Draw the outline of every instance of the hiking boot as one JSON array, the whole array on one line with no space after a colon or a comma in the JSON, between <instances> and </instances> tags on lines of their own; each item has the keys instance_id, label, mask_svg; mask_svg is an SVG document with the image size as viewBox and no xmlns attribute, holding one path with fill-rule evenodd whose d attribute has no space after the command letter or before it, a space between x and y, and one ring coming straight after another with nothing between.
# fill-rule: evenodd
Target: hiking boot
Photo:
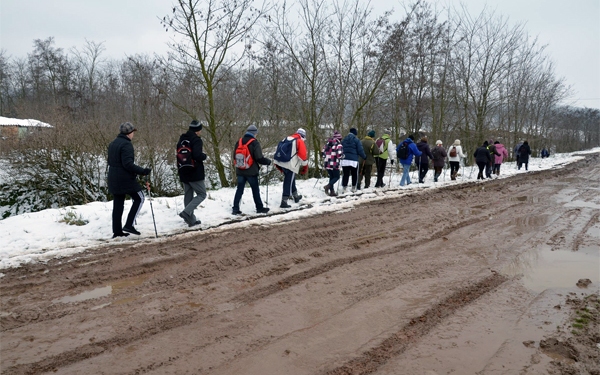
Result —
<instances>
[{"instance_id":1,"label":"hiking boot","mask_svg":"<svg viewBox=\"0 0 600 375\"><path fill-rule=\"evenodd\" d=\"M125 237L129 236L129 233L120 233L118 234L113 234L112 238L115 239L113 238L121 237Z\"/></svg>"},{"instance_id":2,"label":"hiking boot","mask_svg":"<svg viewBox=\"0 0 600 375\"><path fill-rule=\"evenodd\" d=\"M356 188L354 187L352 187L351 190L352 193L356 192Z\"/></svg>"},{"instance_id":3,"label":"hiking boot","mask_svg":"<svg viewBox=\"0 0 600 375\"><path fill-rule=\"evenodd\" d=\"M289 197L283 197L280 205L280 208L291 208L291 207L287 202Z\"/></svg>"},{"instance_id":4,"label":"hiking boot","mask_svg":"<svg viewBox=\"0 0 600 375\"><path fill-rule=\"evenodd\" d=\"M242 211L241 211L238 209L233 209L232 212L233 215L242 215Z\"/></svg>"},{"instance_id":5,"label":"hiking boot","mask_svg":"<svg viewBox=\"0 0 600 375\"><path fill-rule=\"evenodd\" d=\"M302 195L300 195L296 193L296 194L293 195L294 202L297 203L302 199Z\"/></svg>"},{"instance_id":6,"label":"hiking boot","mask_svg":"<svg viewBox=\"0 0 600 375\"><path fill-rule=\"evenodd\" d=\"M339 195L334 191L333 187L332 189L330 189L329 195L333 197L335 197Z\"/></svg>"},{"instance_id":7,"label":"hiking boot","mask_svg":"<svg viewBox=\"0 0 600 375\"><path fill-rule=\"evenodd\" d=\"M196 226L201 224L201 221L200 220L196 220L196 221L190 224L187 225L190 227Z\"/></svg>"},{"instance_id":8,"label":"hiking boot","mask_svg":"<svg viewBox=\"0 0 600 375\"><path fill-rule=\"evenodd\" d=\"M124 226L123 229L123 231L131 234L139 235L142 234L138 231L132 226Z\"/></svg>"},{"instance_id":9,"label":"hiking boot","mask_svg":"<svg viewBox=\"0 0 600 375\"><path fill-rule=\"evenodd\" d=\"M326 193L327 194L330 189L331 188L329 184L328 184L324 186L324 189Z\"/></svg>"},{"instance_id":10,"label":"hiking boot","mask_svg":"<svg viewBox=\"0 0 600 375\"><path fill-rule=\"evenodd\" d=\"M179 215L186 223L186 224L190 225L192 223L192 219L189 214L188 214L184 211L182 211Z\"/></svg>"},{"instance_id":11,"label":"hiking boot","mask_svg":"<svg viewBox=\"0 0 600 375\"><path fill-rule=\"evenodd\" d=\"M259 209L257 209L257 213L268 213L270 210L271 209L267 207L263 207Z\"/></svg>"}]
</instances>

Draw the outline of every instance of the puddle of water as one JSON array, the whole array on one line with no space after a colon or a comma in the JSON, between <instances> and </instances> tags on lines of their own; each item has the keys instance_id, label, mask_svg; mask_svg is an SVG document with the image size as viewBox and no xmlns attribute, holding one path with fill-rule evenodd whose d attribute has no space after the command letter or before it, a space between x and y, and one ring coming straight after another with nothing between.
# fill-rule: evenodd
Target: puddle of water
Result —
<instances>
[{"instance_id":1,"label":"puddle of water","mask_svg":"<svg viewBox=\"0 0 600 375\"><path fill-rule=\"evenodd\" d=\"M522 217L516 218L511 221L513 225L520 227L538 227L546 225L549 221L549 216L540 215L542 216L534 216Z\"/></svg>"},{"instance_id":2,"label":"puddle of water","mask_svg":"<svg viewBox=\"0 0 600 375\"><path fill-rule=\"evenodd\" d=\"M85 301L86 300L99 298L107 296L111 294L117 294L126 288L142 284L150 276L144 275L142 276L120 280L103 287L98 288L72 296L66 296L52 301L52 303L69 303ZM130 299L125 299L120 303L125 303L129 300L137 299L137 296Z\"/></svg>"},{"instance_id":3,"label":"puddle of water","mask_svg":"<svg viewBox=\"0 0 600 375\"><path fill-rule=\"evenodd\" d=\"M536 292L541 292L547 289L562 288L570 288L575 287L578 279L589 279L594 283L587 288L597 288L600 283L600 252L597 247L594 251L579 251L575 252L569 251L532 250L522 254L502 271L510 276L523 275L522 280L526 288Z\"/></svg>"},{"instance_id":4,"label":"puddle of water","mask_svg":"<svg viewBox=\"0 0 600 375\"><path fill-rule=\"evenodd\" d=\"M112 286L109 285L104 287L98 288L88 291L72 296L67 296L57 299L53 300L52 303L66 303L79 302L91 299L95 299L109 295L112 293Z\"/></svg>"}]
</instances>

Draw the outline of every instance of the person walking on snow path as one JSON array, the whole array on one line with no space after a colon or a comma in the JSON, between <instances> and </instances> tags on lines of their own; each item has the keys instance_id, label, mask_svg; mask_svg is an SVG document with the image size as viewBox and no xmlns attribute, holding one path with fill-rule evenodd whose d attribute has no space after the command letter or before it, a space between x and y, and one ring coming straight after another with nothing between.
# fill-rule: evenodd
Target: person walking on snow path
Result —
<instances>
[{"instance_id":1,"label":"person walking on snow path","mask_svg":"<svg viewBox=\"0 0 600 375\"><path fill-rule=\"evenodd\" d=\"M432 151L433 156L434 178L434 182L438 182L438 179L442 172L442 170L445 165L445 160L447 156L447 153L443 146L442 140L437 140L435 146Z\"/></svg>"},{"instance_id":2,"label":"person walking on snow path","mask_svg":"<svg viewBox=\"0 0 600 375\"><path fill-rule=\"evenodd\" d=\"M426 136L423 136L420 141L416 146L421 151L422 155L416 157L415 162L418 167L419 171L419 183L424 183L424 179L429 169L429 158L433 159L433 155L428 144L428 140Z\"/></svg>"},{"instance_id":3,"label":"person walking on snow path","mask_svg":"<svg viewBox=\"0 0 600 375\"><path fill-rule=\"evenodd\" d=\"M112 226L113 238L120 237L125 237L131 234L141 235L134 227L134 222L144 202L143 188L136 180L136 175L148 175L152 172L150 168L143 168L135 164L134 159L134 149L132 144L132 140L137 129L129 122L120 124L118 136L112 141L108 147L108 190L113 196ZM133 202L124 226L122 226L122 217L126 195L130 196Z\"/></svg>"},{"instance_id":4,"label":"person walking on snow path","mask_svg":"<svg viewBox=\"0 0 600 375\"><path fill-rule=\"evenodd\" d=\"M299 195L296 188L295 179L295 175L298 173L302 175L308 173L308 152L305 144L306 132L303 128L299 128L297 132L287 137L287 140L295 142L295 152L293 152L290 160L285 162L274 159L274 163L276 166L284 175L282 198L280 208L291 208L287 201L292 196L296 204L302 199L302 195Z\"/></svg>"},{"instance_id":5,"label":"person walking on snow path","mask_svg":"<svg viewBox=\"0 0 600 375\"><path fill-rule=\"evenodd\" d=\"M259 172L259 165L271 165L271 160L263 156L261 146L256 137L258 130L255 125L249 125L244 135L234 146L234 155L233 160L235 160L235 155L237 148L241 145L247 144L248 150L253 163L248 169L241 169L236 166L237 186L236 192L234 198L232 210L232 214L237 215L241 215L240 206L240 202L247 182L250 186L257 213L267 213L270 209L264 206L260 196L259 182L258 178Z\"/></svg>"},{"instance_id":6,"label":"person walking on snow path","mask_svg":"<svg viewBox=\"0 0 600 375\"><path fill-rule=\"evenodd\" d=\"M508 152L504 145L498 141L494 142L497 153L500 154L495 156L493 172L495 174L498 176L500 173L500 169L502 162L508 158Z\"/></svg>"},{"instance_id":7,"label":"person walking on snow path","mask_svg":"<svg viewBox=\"0 0 600 375\"><path fill-rule=\"evenodd\" d=\"M400 182L400 186L408 185L411 184L410 175L410 167L414 156L420 156L423 154L418 149L414 141L414 135L410 134L408 138L399 144L396 148L396 153L398 157L403 169L403 173ZM404 159L401 158L400 148L404 145L402 144L406 144L408 151L407 157Z\"/></svg>"},{"instance_id":8,"label":"person walking on snow path","mask_svg":"<svg viewBox=\"0 0 600 375\"><path fill-rule=\"evenodd\" d=\"M495 157L501 156L501 155L496 149L495 143L490 139L488 143L488 149L490 153L492 160L487 164L485 169L486 177L490 179L491 179L495 161Z\"/></svg>"},{"instance_id":9,"label":"person walking on snow path","mask_svg":"<svg viewBox=\"0 0 600 375\"><path fill-rule=\"evenodd\" d=\"M329 176L329 183L324 186L326 194L333 196L337 196L337 195L334 189L335 183L339 181L340 175L341 161L344 157L343 147L341 143L342 139L342 135L338 131L334 131L332 137L328 139L324 147L323 152L324 168L326 169Z\"/></svg>"},{"instance_id":10,"label":"person walking on snow path","mask_svg":"<svg viewBox=\"0 0 600 375\"><path fill-rule=\"evenodd\" d=\"M365 178L365 182L364 187L369 189L371 178L372 168L375 163L375 159L380 153L379 148L378 148L374 139L375 135L375 131L370 130L367 135L361 142L364 151L367 157L364 159L359 158L359 178L358 182L357 189L360 190L363 177Z\"/></svg>"},{"instance_id":11,"label":"person walking on snow path","mask_svg":"<svg viewBox=\"0 0 600 375\"><path fill-rule=\"evenodd\" d=\"M352 177L352 186L351 191L355 193L358 179L358 175L359 157L366 160L367 156L361 142L357 136L357 128L351 128L348 135L342 140L342 144L345 157L341 163L343 169L342 188L344 193L346 191L350 177Z\"/></svg>"},{"instance_id":12,"label":"person walking on snow path","mask_svg":"<svg viewBox=\"0 0 600 375\"><path fill-rule=\"evenodd\" d=\"M193 165L185 166L178 168L178 175L184 189L184 209L178 214L186 223L190 227L201 224L201 221L196 219L194 212L197 207L205 200L207 196L205 184L205 170L203 162L207 159L207 155L203 151L203 142L200 136L203 127L201 123L194 119L190 124L187 132L181 135L177 144L178 151L185 142L191 149L191 157L193 160Z\"/></svg>"},{"instance_id":13,"label":"person walking on snow path","mask_svg":"<svg viewBox=\"0 0 600 375\"><path fill-rule=\"evenodd\" d=\"M488 141L484 141L483 145L476 149L474 154L475 160L479 169L479 174L478 172L477 180L481 179L485 179L484 175L484 171L487 165L491 162L492 158L490 152L488 148Z\"/></svg>"},{"instance_id":14,"label":"person walking on snow path","mask_svg":"<svg viewBox=\"0 0 600 375\"><path fill-rule=\"evenodd\" d=\"M448 151L448 158L450 166L450 170L451 180L456 180L456 178L460 168L460 162L461 158L466 158L466 156L463 152L460 140L456 139Z\"/></svg>"},{"instance_id":15,"label":"person walking on snow path","mask_svg":"<svg viewBox=\"0 0 600 375\"><path fill-rule=\"evenodd\" d=\"M528 143L529 142L525 140L521 146L520 147L518 153L519 154L518 159L518 169L520 170L522 165L524 164L525 166L525 170L528 170L528 164L529 158L531 154L531 149Z\"/></svg>"},{"instance_id":16,"label":"person walking on snow path","mask_svg":"<svg viewBox=\"0 0 600 375\"><path fill-rule=\"evenodd\" d=\"M388 159L393 167L395 158L396 160L396 155L395 146L389 135L389 130L385 130L384 134L381 137L381 142L383 142L383 149L381 153L376 156L375 160L377 171L377 180L375 186L376 188L386 186L383 180L385 173Z\"/></svg>"}]
</instances>

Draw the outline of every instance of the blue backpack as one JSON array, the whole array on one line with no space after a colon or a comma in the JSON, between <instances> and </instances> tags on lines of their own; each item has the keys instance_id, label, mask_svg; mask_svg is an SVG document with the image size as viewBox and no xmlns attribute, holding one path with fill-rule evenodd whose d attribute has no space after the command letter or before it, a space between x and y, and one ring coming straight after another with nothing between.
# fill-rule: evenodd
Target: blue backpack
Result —
<instances>
[{"instance_id":1,"label":"blue backpack","mask_svg":"<svg viewBox=\"0 0 600 375\"><path fill-rule=\"evenodd\" d=\"M289 162L296 154L295 138L289 139L287 137L278 143L276 151L274 157L275 160L281 162Z\"/></svg>"}]
</instances>

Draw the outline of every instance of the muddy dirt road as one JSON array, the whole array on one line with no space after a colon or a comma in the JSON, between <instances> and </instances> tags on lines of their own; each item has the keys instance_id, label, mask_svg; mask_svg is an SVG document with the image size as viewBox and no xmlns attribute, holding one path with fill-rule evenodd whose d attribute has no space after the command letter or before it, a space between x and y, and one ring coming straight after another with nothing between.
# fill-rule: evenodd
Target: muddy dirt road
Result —
<instances>
[{"instance_id":1,"label":"muddy dirt road","mask_svg":"<svg viewBox=\"0 0 600 375\"><path fill-rule=\"evenodd\" d=\"M250 374L543 374L549 373L599 374L598 296L600 225L600 160L597 154L560 169L518 175L510 178L407 193L397 190L380 192L380 197L351 210L294 221L282 221L276 225L229 226L133 245L92 249L76 257L7 270L0 280L1 374ZM549 254L580 255L596 274L584 266L572 272L564 260L549 280L564 278L567 289L529 280L540 271L536 265Z\"/></svg>"}]
</instances>

